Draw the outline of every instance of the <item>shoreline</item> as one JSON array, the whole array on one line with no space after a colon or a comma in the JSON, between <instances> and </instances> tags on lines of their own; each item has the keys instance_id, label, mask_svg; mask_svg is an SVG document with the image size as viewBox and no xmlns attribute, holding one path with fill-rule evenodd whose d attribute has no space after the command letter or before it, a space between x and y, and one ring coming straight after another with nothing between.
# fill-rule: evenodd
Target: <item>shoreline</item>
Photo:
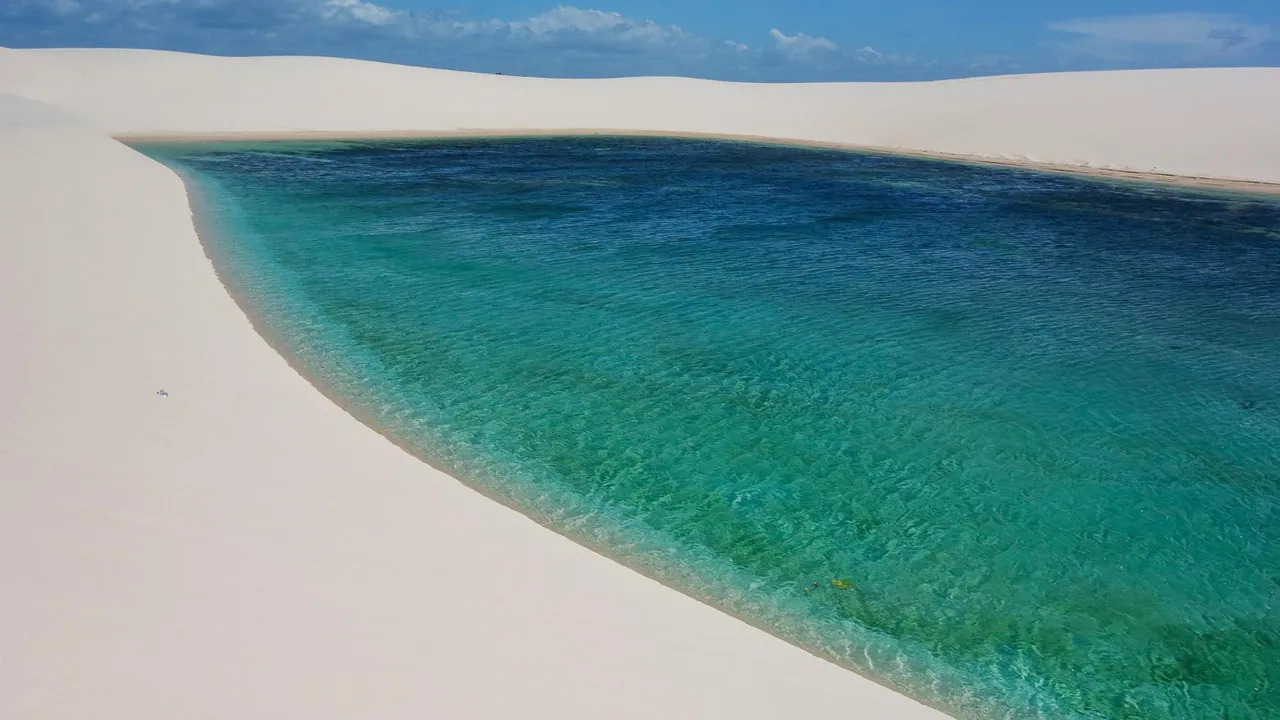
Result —
<instances>
[{"instance_id":1,"label":"shoreline","mask_svg":"<svg viewBox=\"0 0 1280 720\"><path fill-rule=\"evenodd\" d=\"M530 511L536 510L493 492L482 483L469 481L402 440L336 388L309 372L287 348L287 344L233 287L222 264L216 258L208 239L215 236L224 237L202 213L208 214L207 201L200 195L199 184L186 173L171 166L164 165L182 181L191 211L192 225L200 247L217 280L259 337L300 377L338 409L411 457L469 490L530 520L539 526L566 539L611 563L615 564L796 648L825 663L874 683L888 691L911 699L940 713L949 713L931 699L923 699L894 686L882 678L866 673L842 663L836 656L802 644L799 640L774 631L750 616L738 612L701 594L667 581L653 568L610 554L607 547L585 535L568 532Z\"/></svg>"},{"instance_id":2,"label":"shoreline","mask_svg":"<svg viewBox=\"0 0 1280 720\"><path fill-rule=\"evenodd\" d=\"M1 243L0 288L13 295L0 327L13 342L0 383L16 433L0 433L0 565L10 579L0 590L0 637L23 658L13 682L0 681L0 716L19 718L97 714L144 719L203 713L248 718L460 717L647 718L681 712L693 717L834 716L944 718L944 714L615 562L435 469L344 410L268 342L218 275L196 230L189 187L173 170L89 128L59 126L7 129L0 111L0 149L13 161L0 167L0 202L12 242Z\"/></svg>"},{"instance_id":3,"label":"shoreline","mask_svg":"<svg viewBox=\"0 0 1280 720\"><path fill-rule=\"evenodd\" d=\"M129 146L154 144L262 142L387 141L601 137L690 139L830 150L985 166L990 166L1135 184L1180 187L1203 191L1250 195L1268 198L1280 197L1280 183L1184 175L1042 162L1031 160L992 157L837 142L763 136L714 133L615 129L534 129L514 128L509 130L471 129L451 131L418 130L358 131L297 131L186 133L112 133L113 138Z\"/></svg>"}]
</instances>

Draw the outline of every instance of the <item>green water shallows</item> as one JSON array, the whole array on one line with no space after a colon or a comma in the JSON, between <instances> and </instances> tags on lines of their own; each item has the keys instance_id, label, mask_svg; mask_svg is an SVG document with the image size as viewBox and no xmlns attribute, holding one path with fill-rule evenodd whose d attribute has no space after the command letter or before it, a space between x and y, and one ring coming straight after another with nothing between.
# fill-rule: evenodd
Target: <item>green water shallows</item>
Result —
<instances>
[{"instance_id":1,"label":"green water shallows","mask_svg":"<svg viewBox=\"0 0 1280 720\"><path fill-rule=\"evenodd\" d=\"M821 150L668 139L568 138L417 142L148 146L145 151L188 174L205 205L209 250L233 292L300 367L336 392L349 408L405 446L553 528L792 641L957 714L975 717L1280 718L1280 206L1266 200L1124 185L1015 170Z\"/></svg>"}]
</instances>

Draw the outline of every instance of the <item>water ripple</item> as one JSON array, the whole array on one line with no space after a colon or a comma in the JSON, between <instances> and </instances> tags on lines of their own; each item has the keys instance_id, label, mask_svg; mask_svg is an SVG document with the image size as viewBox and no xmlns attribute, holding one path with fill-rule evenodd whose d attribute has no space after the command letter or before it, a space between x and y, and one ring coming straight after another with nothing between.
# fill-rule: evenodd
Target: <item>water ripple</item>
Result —
<instances>
[{"instance_id":1,"label":"water ripple","mask_svg":"<svg viewBox=\"0 0 1280 720\"><path fill-rule=\"evenodd\" d=\"M149 150L195 177L210 206L211 251L232 289L308 373L338 390L352 410L411 449L555 529L790 640L963 716L1024 718L1275 718L1280 710L1280 207L1266 201L968 165L805 149L654 139L579 139L179 146Z\"/></svg>"}]
</instances>

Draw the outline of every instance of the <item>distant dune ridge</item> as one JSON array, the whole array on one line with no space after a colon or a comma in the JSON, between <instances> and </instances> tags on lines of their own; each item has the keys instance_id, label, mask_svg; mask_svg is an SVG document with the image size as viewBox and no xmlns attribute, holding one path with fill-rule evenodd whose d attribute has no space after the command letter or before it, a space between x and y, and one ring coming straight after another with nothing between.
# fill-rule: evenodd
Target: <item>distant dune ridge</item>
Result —
<instances>
[{"instance_id":1,"label":"distant dune ridge","mask_svg":"<svg viewBox=\"0 0 1280 720\"><path fill-rule=\"evenodd\" d=\"M0 92L22 95L79 113L110 134L178 134L330 132L344 133L548 130L616 130L722 134L823 142L1073 166L1280 184L1280 68L1156 70L1006 76L919 83L746 84L677 78L636 78L593 80L540 79L446 71L341 59L293 57L229 58L130 50L0 51Z\"/></svg>"},{"instance_id":2,"label":"distant dune ridge","mask_svg":"<svg viewBox=\"0 0 1280 720\"><path fill-rule=\"evenodd\" d=\"M516 132L524 130L637 131L756 136L1280 184L1280 69L1150 71L990 78L925 84L744 85L685 79L553 80L480 75L322 58L224 58L130 50L0 51L0 427L0 718L215 718L935 718L942 714L784 643L569 542L417 461L328 402L263 341L220 284L196 237L184 188L178 176L107 135Z\"/></svg>"}]
</instances>

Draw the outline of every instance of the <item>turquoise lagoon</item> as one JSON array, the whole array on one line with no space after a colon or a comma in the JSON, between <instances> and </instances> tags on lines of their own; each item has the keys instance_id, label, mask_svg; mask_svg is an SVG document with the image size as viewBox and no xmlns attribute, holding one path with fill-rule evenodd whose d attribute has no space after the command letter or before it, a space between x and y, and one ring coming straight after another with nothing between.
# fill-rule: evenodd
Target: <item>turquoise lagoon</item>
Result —
<instances>
[{"instance_id":1,"label":"turquoise lagoon","mask_svg":"<svg viewBox=\"0 0 1280 720\"><path fill-rule=\"evenodd\" d=\"M356 415L420 456L561 533L814 652L965 718L1280 718L1280 206L1272 199L1123 184L1019 170L826 150L674 139L593 137L360 143L150 145L141 149L184 173L197 197L208 252L243 308L293 363Z\"/></svg>"}]
</instances>

